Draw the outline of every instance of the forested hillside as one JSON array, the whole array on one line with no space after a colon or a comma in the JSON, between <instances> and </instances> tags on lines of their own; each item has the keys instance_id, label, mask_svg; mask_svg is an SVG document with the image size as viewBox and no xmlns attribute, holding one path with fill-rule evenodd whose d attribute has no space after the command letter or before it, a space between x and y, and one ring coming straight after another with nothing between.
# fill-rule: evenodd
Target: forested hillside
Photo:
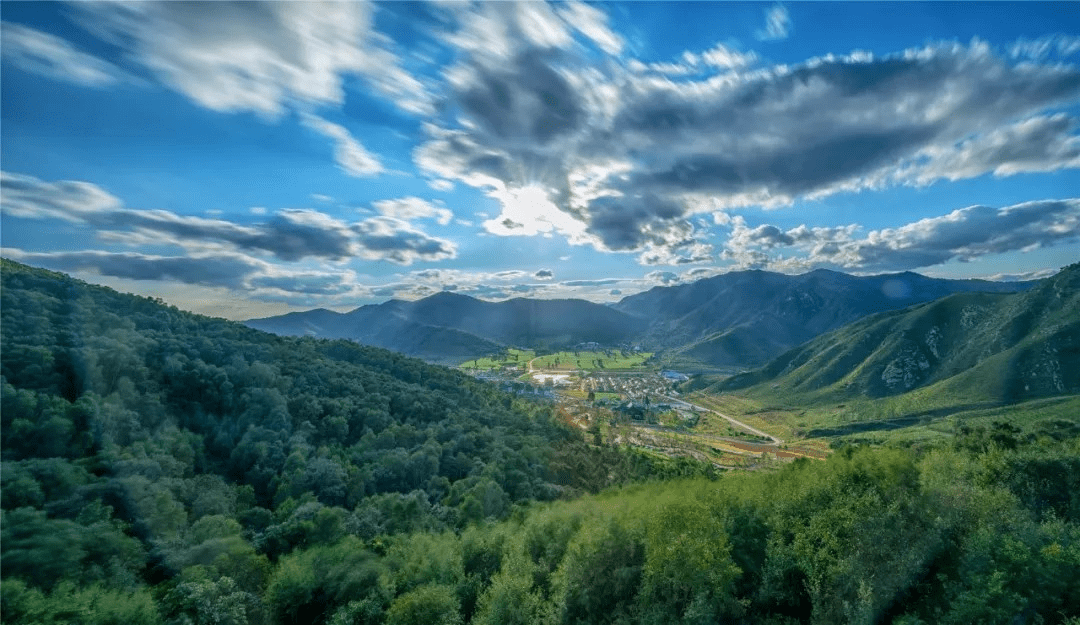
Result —
<instances>
[{"instance_id":1,"label":"forested hillside","mask_svg":"<svg viewBox=\"0 0 1080 625\"><path fill-rule=\"evenodd\" d=\"M1025 292L1012 294L961 293L903 310L872 315L792 349L760 370L732 377L715 386L722 392L760 384L759 394L797 396L803 401L844 401L857 398L880 398L917 390L962 402L1010 403L1033 398L1080 392L1080 264L1073 264Z\"/></svg>"},{"instance_id":2,"label":"forested hillside","mask_svg":"<svg viewBox=\"0 0 1080 625\"><path fill-rule=\"evenodd\" d=\"M721 475L691 460L667 461L638 452L586 445L577 430L552 421L550 406L524 402L459 373L351 342L279 337L5 261L2 266L2 508L0 619L5 623L227 624L694 623L1078 623L1080 614L1080 469L1080 421L1044 420L1023 430L1005 422L984 429L960 426L950 443L908 448L841 448L826 461L800 460L773 471Z\"/></svg>"},{"instance_id":3,"label":"forested hillside","mask_svg":"<svg viewBox=\"0 0 1080 625\"><path fill-rule=\"evenodd\" d=\"M228 596L245 597L250 614L262 614L262 593L278 558L297 549L334 543L348 535L362 541L408 531L457 529L479 520L505 517L517 503L546 500L656 472L700 470L630 454L603 455L580 442L581 435L552 420L550 407L522 402L464 374L351 342L276 337L233 323L186 313L151 300L123 294L4 260L2 268L2 448L4 621L21 605L9 589L21 586L99 601L166 617L194 611L205 583L229 584ZM146 589L164 583L172 594L150 597Z\"/></svg>"},{"instance_id":4,"label":"forested hillside","mask_svg":"<svg viewBox=\"0 0 1080 625\"><path fill-rule=\"evenodd\" d=\"M512 346L550 349L567 348L582 342L596 342L613 345L634 340L645 324L642 320L600 304L574 299L550 300L516 298L500 302L490 302L450 292L441 292L416 301L391 300L381 304L364 306L343 314L320 309L246 321L247 326L284 335L326 338L345 338L445 364L455 364Z\"/></svg>"},{"instance_id":5,"label":"forested hillside","mask_svg":"<svg viewBox=\"0 0 1080 625\"><path fill-rule=\"evenodd\" d=\"M870 314L903 308L961 292L1010 293L1026 290L1031 282L997 282L981 280L954 280L931 278L911 272L870 276L856 276L820 269L800 275L789 275L757 270L732 272L681 285L657 287L622 299L614 308L649 321L649 329L638 338L650 350L665 352L664 359L692 367L694 362L717 366L751 367L763 365L790 349L813 338Z\"/></svg>"}]
</instances>

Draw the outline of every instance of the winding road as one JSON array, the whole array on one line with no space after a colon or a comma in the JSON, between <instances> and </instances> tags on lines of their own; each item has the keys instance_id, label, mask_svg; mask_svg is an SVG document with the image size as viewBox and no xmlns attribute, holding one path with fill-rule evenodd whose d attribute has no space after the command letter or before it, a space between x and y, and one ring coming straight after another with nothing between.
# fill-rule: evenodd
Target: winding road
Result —
<instances>
[{"instance_id":1,"label":"winding road","mask_svg":"<svg viewBox=\"0 0 1080 625\"><path fill-rule=\"evenodd\" d=\"M662 396L672 402L690 408L715 414L736 426L754 434L771 440L773 445L780 446L785 442L777 437L750 426L729 416L708 408L681 400L667 395Z\"/></svg>"}]
</instances>

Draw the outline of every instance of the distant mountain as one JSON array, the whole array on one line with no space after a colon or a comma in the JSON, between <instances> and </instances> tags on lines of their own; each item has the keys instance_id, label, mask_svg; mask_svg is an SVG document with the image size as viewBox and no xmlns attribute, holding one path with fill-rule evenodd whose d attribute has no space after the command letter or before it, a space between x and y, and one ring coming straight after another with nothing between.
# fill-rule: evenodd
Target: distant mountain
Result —
<instances>
[{"instance_id":1,"label":"distant mountain","mask_svg":"<svg viewBox=\"0 0 1080 625\"><path fill-rule=\"evenodd\" d=\"M1080 392L1080 264L1074 264L1022 294L961 293L903 310L876 314L819 337L782 355L762 369L733 377L717 385L717 390L732 390L765 384L780 394L793 393L841 400L846 397L886 397L928 387L936 392L975 401L1011 402L1036 397Z\"/></svg>"},{"instance_id":2,"label":"distant mountain","mask_svg":"<svg viewBox=\"0 0 1080 625\"><path fill-rule=\"evenodd\" d=\"M495 303L445 291L414 302L393 300L343 313L320 309L246 321L251 327L283 335L345 338L437 362L456 363L509 346L532 348L561 348L588 341L609 345L632 342L664 354L666 360L705 367L749 367L763 365L780 354L823 333L873 313L904 308L959 292L1013 293L1029 288L1033 283L935 279L912 273L859 277L831 271L819 270L796 276L760 271L732 272L681 286L657 287L607 306L580 300L541 300L520 298Z\"/></svg>"},{"instance_id":3,"label":"distant mountain","mask_svg":"<svg viewBox=\"0 0 1080 625\"><path fill-rule=\"evenodd\" d=\"M810 339L872 313L903 308L959 292L1011 293L1028 289L1033 282L1004 282L934 279L910 272L861 277L825 270L818 270L795 276L754 270L728 273L684 285L654 288L646 292L624 298L613 308L643 320L648 327L639 339L647 349L665 352L667 357L714 366L757 366Z\"/></svg>"},{"instance_id":4,"label":"distant mountain","mask_svg":"<svg viewBox=\"0 0 1080 625\"><path fill-rule=\"evenodd\" d=\"M391 300L382 304L364 306L343 314L321 309L247 321L248 326L283 335L346 338L439 362L460 362L476 355L497 351L507 346L534 347L568 347L578 343L593 341L605 344L616 344L632 340L646 327L643 320L605 306L581 300L539 300L519 298L501 302L487 302L464 295L442 292L414 302Z\"/></svg>"}]
</instances>

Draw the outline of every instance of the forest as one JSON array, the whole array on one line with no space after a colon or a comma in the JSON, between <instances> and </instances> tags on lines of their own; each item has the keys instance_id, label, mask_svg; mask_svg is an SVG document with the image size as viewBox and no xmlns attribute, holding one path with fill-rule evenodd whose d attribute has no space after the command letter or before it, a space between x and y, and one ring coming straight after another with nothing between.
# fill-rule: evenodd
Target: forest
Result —
<instances>
[{"instance_id":1,"label":"forest","mask_svg":"<svg viewBox=\"0 0 1080 625\"><path fill-rule=\"evenodd\" d=\"M348 341L276 336L4 260L0 271L2 506L0 617L4 623L334 624L479 623L1080 623L1080 424L1080 418L1043 421L1021 428L1002 420L991 427L960 427L948 442L870 447L839 444L827 461L799 460L768 471L722 473L690 459L667 460L616 446L591 444L547 404L518 398L460 372Z\"/></svg>"}]
</instances>

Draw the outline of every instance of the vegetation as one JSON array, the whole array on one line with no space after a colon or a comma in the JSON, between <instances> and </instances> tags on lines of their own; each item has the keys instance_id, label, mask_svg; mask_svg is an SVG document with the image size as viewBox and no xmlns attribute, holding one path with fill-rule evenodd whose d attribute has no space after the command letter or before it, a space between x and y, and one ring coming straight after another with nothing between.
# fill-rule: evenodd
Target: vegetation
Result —
<instances>
[{"instance_id":1,"label":"vegetation","mask_svg":"<svg viewBox=\"0 0 1080 625\"><path fill-rule=\"evenodd\" d=\"M514 348L509 348L501 353L489 355L485 357L475 358L461 363L459 367L466 370L484 370L499 369L505 366L518 368L525 370L528 364L535 356L535 351L531 350L522 350Z\"/></svg>"},{"instance_id":2,"label":"vegetation","mask_svg":"<svg viewBox=\"0 0 1080 625\"><path fill-rule=\"evenodd\" d=\"M642 371L650 369L645 363L651 358L652 353L627 351L623 350L593 350L591 351L562 351L537 357L533 363L534 369L542 371L550 370L611 371Z\"/></svg>"},{"instance_id":3,"label":"vegetation","mask_svg":"<svg viewBox=\"0 0 1080 625\"><path fill-rule=\"evenodd\" d=\"M1080 612L1080 446L1080 421L1061 403L1030 407L1041 415L1017 426L1003 411L953 425L952 435L872 447L842 447L824 461L800 459L772 471L718 474L706 464L585 443L580 429L559 424L548 404L525 403L458 372L345 341L278 337L4 261L2 289L0 551L3 623L386 623L985 623L1008 622L1075 623Z\"/></svg>"}]
</instances>

